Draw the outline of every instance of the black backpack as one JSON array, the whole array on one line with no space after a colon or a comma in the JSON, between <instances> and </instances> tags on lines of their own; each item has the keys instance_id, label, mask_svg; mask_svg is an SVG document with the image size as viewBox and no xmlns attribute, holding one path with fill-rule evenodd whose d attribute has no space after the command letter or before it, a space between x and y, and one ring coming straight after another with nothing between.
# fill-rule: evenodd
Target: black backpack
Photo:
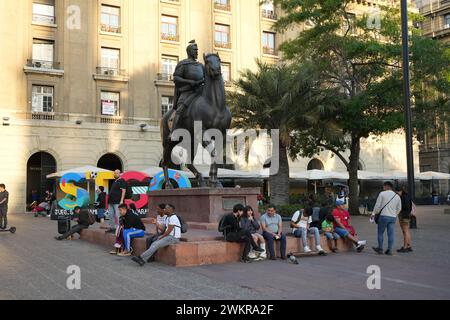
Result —
<instances>
[{"instance_id":1,"label":"black backpack","mask_svg":"<svg viewBox=\"0 0 450 320\"><path fill-rule=\"evenodd\" d=\"M225 214L220 220L219 224L218 225L218 230L220 233L224 233L226 230L226 229L224 225L225 220L226 216Z\"/></svg>"},{"instance_id":2,"label":"black backpack","mask_svg":"<svg viewBox=\"0 0 450 320\"><path fill-rule=\"evenodd\" d=\"M175 217L176 215L180 223L181 227L179 227L181 231L182 235L183 234L187 233L188 229L187 223L184 220L180 215L176 214Z\"/></svg>"}]
</instances>

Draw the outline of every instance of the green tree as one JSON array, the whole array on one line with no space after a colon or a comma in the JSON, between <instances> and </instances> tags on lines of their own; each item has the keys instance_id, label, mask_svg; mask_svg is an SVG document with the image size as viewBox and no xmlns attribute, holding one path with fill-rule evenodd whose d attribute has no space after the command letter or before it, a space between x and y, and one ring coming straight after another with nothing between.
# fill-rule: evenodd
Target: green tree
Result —
<instances>
[{"instance_id":1,"label":"green tree","mask_svg":"<svg viewBox=\"0 0 450 320\"><path fill-rule=\"evenodd\" d=\"M275 26L276 30L282 32L293 26L306 23L313 25L280 46L285 58L295 62L308 61L314 66L321 83L319 90L335 90L335 96L328 100L330 112L323 113L315 128L295 132L296 140L301 142L297 150L302 156L310 156L325 150L330 150L344 163L349 173L350 202L349 207L351 214L358 214L358 170L361 147L361 140L372 135L380 135L394 131L403 127L404 119L402 90L400 9L396 7L380 7L379 14L354 15L350 13L353 1L343 0L274 0L275 4L280 6L284 13ZM426 127L438 111L442 120L445 118L445 112L448 108L448 73L449 61L443 47L435 41L421 37L418 30L412 28L413 37L410 45L412 56L412 88L413 100L416 104L415 114L416 124ZM411 21L418 21L420 17L410 14Z\"/></svg>"},{"instance_id":2,"label":"green tree","mask_svg":"<svg viewBox=\"0 0 450 320\"><path fill-rule=\"evenodd\" d=\"M271 188L271 201L277 205L287 204L289 200L289 157L296 158L299 142L296 138L295 131L300 127L306 129L312 127L317 120L317 105L322 98L314 90L318 80L308 66L270 65L257 61L257 71L246 70L242 72L239 80L235 81L235 90L228 93L228 102L232 110L234 120L232 127L245 130L254 129L279 130L279 147L278 154L272 155L279 158L279 169L277 173L270 176L269 181Z\"/></svg>"}]
</instances>

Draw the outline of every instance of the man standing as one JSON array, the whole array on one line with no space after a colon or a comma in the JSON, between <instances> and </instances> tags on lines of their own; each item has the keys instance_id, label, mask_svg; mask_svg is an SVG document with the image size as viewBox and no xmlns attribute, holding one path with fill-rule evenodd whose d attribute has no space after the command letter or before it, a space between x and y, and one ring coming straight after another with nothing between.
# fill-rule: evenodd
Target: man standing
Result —
<instances>
[{"instance_id":1,"label":"man standing","mask_svg":"<svg viewBox=\"0 0 450 320\"><path fill-rule=\"evenodd\" d=\"M157 241L153 242L149 249L142 254L141 256L133 257L132 260L137 263L141 266L145 265L146 261L150 261L153 256L159 249L175 244L179 243L181 236L181 225L180 221L175 213L175 208L172 204L167 204L165 210L167 217L165 223L165 232L159 237Z\"/></svg>"},{"instance_id":2,"label":"man standing","mask_svg":"<svg viewBox=\"0 0 450 320\"><path fill-rule=\"evenodd\" d=\"M261 225L263 232L263 237L266 239L268 246L271 260L276 260L276 257L274 247L274 241L280 241L280 255L282 260L286 260L286 237L282 231L282 219L280 215L276 211L276 207L273 205L269 205L265 214L261 218Z\"/></svg>"},{"instance_id":3,"label":"man standing","mask_svg":"<svg viewBox=\"0 0 450 320\"><path fill-rule=\"evenodd\" d=\"M173 76L175 87L175 95L174 108L176 111L172 126L171 132L174 132L178 127L180 118L181 118L187 108L188 108L195 98L201 95L202 87L205 82L205 69L202 63L198 62L198 47L194 39L189 44L186 50L187 52L188 58L178 63Z\"/></svg>"},{"instance_id":4,"label":"man standing","mask_svg":"<svg viewBox=\"0 0 450 320\"><path fill-rule=\"evenodd\" d=\"M393 191L393 184L390 182L385 182L383 187L384 191L380 193L374 208L373 214L375 215L380 214L377 227L378 243L378 247L372 249L379 254L383 254L383 250L384 234L387 228L388 244L388 248L385 254L388 255L392 255L393 246L394 244L394 230L398 214L402 211L402 206L401 199L399 195Z\"/></svg>"},{"instance_id":5,"label":"man standing","mask_svg":"<svg viewBox=\"0 0 450 320\"><path fill-rule=\"evenodd\" d=\"M112 185L109 195L109 199L108 203L109 203L108 209L109 213L109 219L110 229L105 232L110 233L114 233L119 223L119 206L124 203L126 192L127 186L125 180L121 178L121 172L118 168L114 173L115 180Z\"/></svg>"},{"instance_id":6,"label":"man standing","mask_svg":"<svg viewBox=\"0 0 450 320\"><path fill-rule=\"evenodd\" d=\"M7 218L8 204L9 194L6 190L5 184L1 183L3 184L0 184L0 229L5 230L7 227Z\"/></svg>"}]
</instances>

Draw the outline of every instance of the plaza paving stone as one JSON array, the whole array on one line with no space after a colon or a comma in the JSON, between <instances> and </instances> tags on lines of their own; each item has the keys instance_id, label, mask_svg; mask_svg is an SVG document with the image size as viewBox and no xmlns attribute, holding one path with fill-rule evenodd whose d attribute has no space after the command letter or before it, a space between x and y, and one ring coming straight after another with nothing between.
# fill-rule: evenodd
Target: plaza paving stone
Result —
<instances>
[{"instance_id":1,"label":"plaza paving stone","mask_svg":"<svg viewBox=\"0 0 450 320\"><path fill-rule=\"evenodd\" d=\"M10 214L10 222L18 228L17 234L0 233L0 299L52 299L71 300L94 299L108 300L123 299L162 299L167 300L190 299L194 300L221 299L241 300L246 299L450 299L450 239L449 235L450 215L443 215L444 207L419 207L418 221L419 229L412 231L415 253L404 255L396 254L392 257L376 255L370 248L376 241L375 226L368 222L368 217L354 217L354 223L361 238L368 240L368 247L361 255L355 252L300 258L300 265L295 265L281 261L269 261L247 264L238 263L187 268L175 268L156 263L139 268L129 259L110 256L104 248L81 241L69 241L57 242L53 238L56 233L56 223L46 218L36 218L23 214ZM81 267L82 290L70 290L66 289L67 269L71 264ZM367 266L376 265L381 268L381 290L368 290L366 283L368 277ZM400 228L396 226L396 248L401 246Z\"/></svg>"}]
</instances>

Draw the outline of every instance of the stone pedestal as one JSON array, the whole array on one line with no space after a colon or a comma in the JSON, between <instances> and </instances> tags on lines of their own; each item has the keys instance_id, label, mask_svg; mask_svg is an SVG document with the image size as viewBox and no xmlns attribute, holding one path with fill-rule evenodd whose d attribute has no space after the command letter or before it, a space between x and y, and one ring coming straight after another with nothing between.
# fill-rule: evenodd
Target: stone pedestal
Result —
<instances>
[{"instance_id":1,"label":"stone pedestal","mask_svg":"<svg viewBox=\"0 0 450 320\"><path fill-rule=\"evenodd\" d=\"M154 216L156 206L160 203L171 204L176 207L176 213L180 214L185 221L201 223L218 223L224 214L231 213L234 205L237 204L250 205L255 211L255 215L259 218L257 201L257 197L260 192L260 188L230 188L218 189L196 188L190 189L162 190L149 192L149 215Z\"/></svg>"}]
</instances>

